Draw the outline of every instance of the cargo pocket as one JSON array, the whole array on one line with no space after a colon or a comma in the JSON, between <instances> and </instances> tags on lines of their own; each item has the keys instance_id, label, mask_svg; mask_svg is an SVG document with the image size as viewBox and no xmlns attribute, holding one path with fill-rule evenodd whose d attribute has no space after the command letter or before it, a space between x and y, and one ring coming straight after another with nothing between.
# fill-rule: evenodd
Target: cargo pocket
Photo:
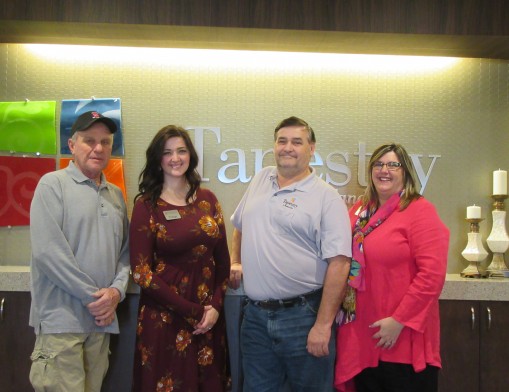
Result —
<instances>
[{"instance_id":1,"label":"cargo pocket","mask_svg":"<svg viewBox=\"0 0 509 392\"><path fill-rule=\"evenodd\" d=\"M51 387L52 391L59 383L59 378L55 368L55 361L56 353L50 351L35 349L30 358L32 362L29 378L32 385L36 391L44 391Z\"/></svg>"}]
</instances>

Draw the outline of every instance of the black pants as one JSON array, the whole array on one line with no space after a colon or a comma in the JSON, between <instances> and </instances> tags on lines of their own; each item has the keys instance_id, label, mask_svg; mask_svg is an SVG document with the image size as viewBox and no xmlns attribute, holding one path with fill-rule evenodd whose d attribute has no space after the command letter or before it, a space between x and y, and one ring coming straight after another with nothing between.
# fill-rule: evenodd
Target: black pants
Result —
<instances>
[{"instance_id":1,"label":"black pants","mask_svg":"<svg viewBox=\"0 0 509 392\"><path fill-rule=\"evenodd\" d=\"M357 392L437 392L438 388L438 367L428 365L422 372L416 373L413 369L412 365L386 362L379 361L379 367L373 368L366 368L354 378L354 380Z\"/></svg>"}]
</instances>

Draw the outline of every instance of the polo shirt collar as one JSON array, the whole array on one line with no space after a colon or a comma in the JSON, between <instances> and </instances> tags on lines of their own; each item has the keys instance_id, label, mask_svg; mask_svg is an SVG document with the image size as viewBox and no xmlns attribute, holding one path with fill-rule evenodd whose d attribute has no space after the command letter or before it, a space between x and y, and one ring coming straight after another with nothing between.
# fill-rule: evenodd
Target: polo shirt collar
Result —
<instances>
[{"instance_id":1,"label":"polo shirt collar","mask_svg":"<svg viewBox=\"0 0 509 392\"><path fill-rule=\"evenodd\" d=\"M284 188L286 190L295 191L310 192L315 183L316 179L316 171L314 167L310 166L310 174L304 178ZM269 175L269 179L273 182L274 189L279 189L279 185L277 181L277 167L274 167L272 171L271 171Z\"/></svg>"},{"instance_id":2,"label":"polo shirt collar","mask_svg":"<svg viewBox=\"0 0 509 392\"><path fill-rule=\"evenodd\" d=\"M95 184L95 181L92 180L86 176L78 169L74 163L75 162L71 160L69 163L68 167L65 169L70 176L78 183L90 182ZM106 177L105 179L104 173L101 172L101 183L99 187L99 188L106 187L107 187Z\"/></svg>"}]
</instances>

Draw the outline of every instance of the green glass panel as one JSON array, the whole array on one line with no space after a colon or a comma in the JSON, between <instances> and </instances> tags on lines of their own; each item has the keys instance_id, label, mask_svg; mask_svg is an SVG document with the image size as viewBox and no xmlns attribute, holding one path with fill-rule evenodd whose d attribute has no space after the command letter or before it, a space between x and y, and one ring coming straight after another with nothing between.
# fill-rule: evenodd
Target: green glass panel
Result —
<instances>
[{"instance_id":1,"label":"green glass panel","mask_svg":"<svg viewBox=\"0 0 509 392\"><path fill-rule=\"evenodd\" d=\"M0 102L0 150L18 153L20 152L25 153L56 154L56 140L55 113L56 101L28 101L26 102Z\"/></svg>"}]
</instances>

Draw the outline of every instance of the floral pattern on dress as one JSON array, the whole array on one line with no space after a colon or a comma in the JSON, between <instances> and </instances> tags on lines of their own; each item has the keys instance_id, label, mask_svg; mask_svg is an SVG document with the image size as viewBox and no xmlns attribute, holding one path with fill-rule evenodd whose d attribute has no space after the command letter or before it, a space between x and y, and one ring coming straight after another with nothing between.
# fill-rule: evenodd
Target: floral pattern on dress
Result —
<instances>
[{"instance_id":1,"label":"floral pattern on dress","mask_svg":"<svg viewBox=\"0 0 509 392\"><path fill-rule=\"evenodd\" d=\"M155 273L159 275L163 273L166 267L164 260L159 259L161 260L157 260L157 263L155 269Z\"/></svg>"},{"instance_id":2,"label":"floral pattern on dress","mask_svg":"<svg viewBox=\"0 0 509 392\"><path fill-rule=\"evenodd\" d=\"M180 383L172 378L171 374L169 374L159 379L156 385L156 392L171 392L179 388Z\"/></svg>"},{"instance_id":3,"label":"floral pattern on dress","mask_svg":"<svg viewBox=\"0 0 509 392\"><path fill-rule=\"evenodd\" d=\"M226 329L222 306L229 276L229 257L223 215L216 198L210 191L199 189L195 201L185 207L176 207L160 199L155 209L148 200L138 199L133 210L130 232L131 268L136 283L141 287L139 317L137 326L133 381L133 390L140 392L169 391L190 391L225 392L228 379ZM213 329L203 334L193 335L195 328L202 321L205 305L212 305L221 313ZM167 220L163 213L169 210L178 210L181 219Z\"/></svg>"},{"instance_id":4,"label":"floral pattern on dress","mask_svg":"<svg viewBox=\"0 0 509 392\"><path fill-rule=\"evenodd\" d=\"M203 275L204 279L209 280L211 278L212 274L212 273L211 269L207 266L202 269L202 277Z\"/></svg>"},{"instance_id":5,"label":"floral pattern on dress","mask_svg":"<svg viewBox=\"0 0 509 392\"><path fill-rule=\"evenodd\" d=\"M204 346L198 353L198 361L199 365L204 366L206 366L212 364L214 357L213 350L208 346Z\"/></svg>"},{"instance_id":6,"label":"floral pattern on dress","mask_svg":"<svg viewBox=\"0 0 509 392\"><path fill-rule=\"evenodd\" d=\"M209 202L204 200L198 203L198 208L204 212L204 213L209 214L210 214L211 206Z\"/></svg>"},{"instance_id":7,"label":"floral pattern on dress","mask_svg":"<svg viewBox=\"0 0 509 392\"><path fill-rule=\"evenodd\" d=\"M204 255L207 251L207 247L204 245L198 245L192 249L192 252L194 261L196 261L200 256Z\"/></svg>"},{"instance_id":8,"label":"floral pattern on dress","mask_svg":"<svg viewBox=\"0 0 509 392\"><path fill-rule=\"evenodd\" d=\"M218 203L216 203L215 206L216 212L214 216L214 218L219 226L225 225L224 224L224 219L221 205Z\"/></svg>"},{"instance_id":9,"label":"floral pattern on dress","mask_svg":"<svg viewBox=\"0 0 509 392\"><path fill-rule=\"evenodd\" d=\"M191 333L185 330L181 330L177 335L176 340L176 349L181 352L184 351L191 342L191 337L192 337Z\"/></svg>"},{"instance_id":10,"label":"floral pattern on dress","mask_svg":"<svg viewBox=\"0 0 509 392\"><path fill-rule=\"evenodd\" d=\"M199 299L201 304L204 304L207 299L209 295L209 290L208 286L204 283L203 283L199 285L197 289L197 295Z\"/></svg>"},{"instance_id":11,"label":"floral pattern on dress","mask_svg":"<svg viewBox=\"0 0 509 392\"><path fill-rule=\"evenodd\" d=\"M149 360L152 355L152 353L150 349L144 346L142 345L144 344L139 343L138 346L138 350L140 351L141 355L141 362L142 366L145 366L150 365L150 361Z\"/></svg>"},{"instance_id":12,"label":"floral pattern on dress","mask_svg":"<svg viewBox=\"0 0 509 392\"><path fill-rule=\"evenodd\" d=\"M221 234L220 235L219 227L217 223L212 217L208 215L203 215L199 221L200 226L203 231L209 236L213 238L220 238Z\"/></svg>"},{"instance_id":13,"label":"floral pattern on dress","mask_svg":"<svg viewBox=\"0 0 509 392\"><path fill-rule=\"evenodd\" d=\"M156 234L157 238L159 238L165 240L168 238L167 234L167 230L165 226L163 224L155 222L154 218L152 215L150 218L150 228L152 232Z\"/></svg>"},{"instance_id":14,"label":"floral pattern on dress","mask_svg":"<svg viewBox=\"0 0 509 392\"><path fill-rule=\"evenodd\" d=\"M173 293L179 295L179 291L177 287L174 285L170 285L169 288Z\"/></svg>"},{"instance_id":15,"label":"floral pattern on dress","mask_svg":"<svg viewBox=\"0 0 509 392\"><path fill-rule=\"evenodd\" d=\"M195 214L195 208L191 206L184 208L178 210L179 214L180 214L181 218L186 218L184 217L190 216Z\"/></svg>"},{"instance_id":16,"label":"floral pattern on dress","mask_svg":"<svg viewBox=\"0 0 509 392\"><path fill-rule=\"evenodd\" d=\"M196 319L191 317L186 317L185 319L188 323L194 327L195 326L198 324L199 320Z\"/></svg>"},{"instance_id":17,"label":"floral pattern on dress","mask_svg":"<svg viewBox=\"0 0 509 392\"><path fill-rule=\"evenodd\" d=\"M165 312L161 312L160 316L161 316L162 321L167 324L171 324L173 319L171 314L169 313L171 312L163 311Z\"/></svg>"},{"instance_id":18,"label":"floral pattern on dress","mask_svg":"<svg viewBox=\"0 0 509 392\"><path fill-rule=\"evenodd\" d=\"M221 285L221 288L225 293L228 288L229 280L228 278L224 280L223 281Z\"/></svg>"},{"instance_id":19,"label":"floral pattern on dress","mask_svg":"<svg viewBox=\"0 0 509 392\"><path fill-rule=\"evenodd\" d=\"M149 220L148 225L140 225L138 231L142 232L146 232L146 236L150 236L151 234L155 234L157 238L164 240L162 241L172 240L172 238L168 235L166 226L164 224L157 222L153 214L151 214Z\"/></svg>"},{"instance_id":20,"label":"floral pattern on dress","mask_svg":"<svg viewBox=\"0 0 509 392\"><path fill-rule=\"evenodd\" d=\"M147 257L139 253L138 259L138 263L132 273L133 278L135 282L143 288L147 288L150 287L152 280L152 272L149 265L148 266Z\"/></svg>"},{"instance_id":21,"label":"floral pattern on dress","mask_svg":"<svg viewBox=\"0 0 509 392\"><path fill-rule=\"evenodd\" d=\"M138 316L138 320L136 333L138 336L142 334L143 330L143 326L142 321L144 317L145 307L146 306L141 306L139 310Z\"/></svg>"},{"instance_id":22,"label":"floral pattern on dress","mask_svg":"<svg viewBox=\"0 0 509 392\"><path fill-rule=\"evenodd\" d=\"M179 290L182 295L184 295L185 294L189 284L189 276L183 276L179 284Z\"/></svg>"}]
</instances>

